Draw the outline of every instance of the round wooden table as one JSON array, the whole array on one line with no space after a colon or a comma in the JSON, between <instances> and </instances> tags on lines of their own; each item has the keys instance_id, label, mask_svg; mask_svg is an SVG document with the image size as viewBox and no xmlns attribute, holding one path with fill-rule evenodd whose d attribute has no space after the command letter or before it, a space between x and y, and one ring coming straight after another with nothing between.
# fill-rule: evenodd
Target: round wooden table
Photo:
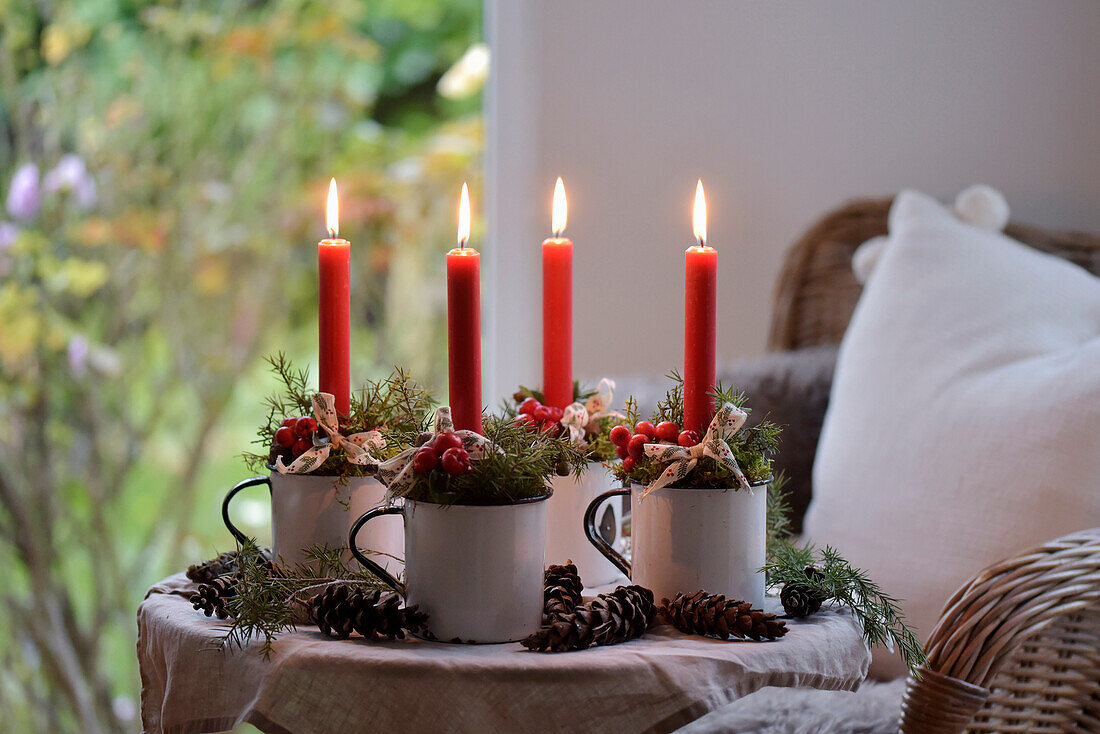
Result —
<instances>
[{"instance_id":1,"label":"round wooden table","mask_svg":"<svg viewBox=\"0 0 1100 734\"><path fill-rule=\"evenodd\" d=\"M193 609L187 599L195 586L180 573L152 587L138 610L138 653L142 680L141 707L145 732L177 734L225 731L245 722L274 733L349 734L353 732L668 732L764 686L799 686L853 691L865 677L871 657L855 620L847 610L824 610L807 620L790 621L787 636L771 642L729 642L685 635L668 626L656 626L642 638L618 645L558 654L533 653L516 643L495 645L455 645L411 639L391 642L328 639L310 625L280 636L269 659L263 658L258 641L241 649L219 645L227 624Z\"/></svg>"}]
</instances>

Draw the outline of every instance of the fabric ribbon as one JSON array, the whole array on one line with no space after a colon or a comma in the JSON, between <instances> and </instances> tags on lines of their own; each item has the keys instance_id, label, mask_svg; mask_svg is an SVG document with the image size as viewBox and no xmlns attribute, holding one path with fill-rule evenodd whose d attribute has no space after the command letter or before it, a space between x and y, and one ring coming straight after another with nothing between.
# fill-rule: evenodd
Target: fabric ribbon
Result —
<instances>
[{"instance_id":1,"label":"fabric ribbon","mask_svg":"<svg viewBox=\"0 0 1100 734\"><path fill-rule=\"evenodd\" d=\"M587 399L586 403L575 402L565 407L560 423L569 430L570 440L574 443L580 445L585 444L586 428L591 422L607 417L621 417L620 413L609 410L613 399L614 381L608 378L602 378L595 393Z\"/></svg>"},{"instance_id":2,"label":"fabric ribbon","mask_svg":"<svg viewBox=\"0 0 1100 734\"><path fill-rule=\"evenodd\" d=\"M402 491L412 485L417 478L412 461L419 449L431 443L440 434L453 433L461 438L463 446L473 460L480 458L490 451L499 449L490 440L478 433L468 430L455 430L449 406L442 406L435 412L433 432L417 446L411 447L378 465L378 478L387 488L386 501L402 495Z\"/></svg>"},{"instance_id":3,"label":"fabric ribbon","mask_svg":"<svg viewBox=\"0 0 1100 734\"><path fill-rule=\"evenodd\" d=\"M276 459L276 469L283 474L307 474L324 464L333 449L343 449L350 464L375 467L378 463L369 450L382 450L387 444L378 429L358 433L345 437L339 431L338 415L335 409L335 399L332 394L320 392L312 394L313 414L319 426L327 435L328 439L320 444L316 444L293 460L290 465L285 465L281 456Z\"/></svg>"},{"instance_id":4,"label":"fabric ribbon","mask_svg":"<svg viewBox=\"0 0 1100 734\"><path fill-rule=\"evenodd\" d=\"M752 492L751 487L725 440L743 426L748 414L730 403L725 403L716 413L702 441L690 447L658 443L644 445L645 455L658 464L671 462L659 477L646 487L639 498L645 498L648 494L685 478L695 467L701 457L709 456L730 470L736 478L741 489Z\"/></svg>"}]
</instances>

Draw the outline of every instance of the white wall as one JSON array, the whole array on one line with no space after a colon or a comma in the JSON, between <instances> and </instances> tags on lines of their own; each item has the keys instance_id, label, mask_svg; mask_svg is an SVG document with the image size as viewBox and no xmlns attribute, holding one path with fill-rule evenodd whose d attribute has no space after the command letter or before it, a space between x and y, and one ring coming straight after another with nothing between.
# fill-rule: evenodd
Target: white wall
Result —
<instances>
[{"instance_id":1,"label":"white wall","mask_svg":"<svg viewBox=\"0 0 1100 734\"><path fill-rule=\"evenodd\" d=\"M575 364L578 377L666 371L682 364L682 250L691 244L690 211L695 179L703 178L710 204L710 240L720 253L719 357L722 362L763 352L774 284L783 253L801 231L821 214L851 197L889 194L909 185L948 199L970 182L988 182L1004 191L1019 221L1100 230L1100 1L936 1L726 2L695 0L487 0L488 34L493 54L488 103L488 277L489 399L541 378L538 243L549 233L551 192L555 176L565 177L570 202L569 234L576 242Z\"/></svg>"}]
</instances>

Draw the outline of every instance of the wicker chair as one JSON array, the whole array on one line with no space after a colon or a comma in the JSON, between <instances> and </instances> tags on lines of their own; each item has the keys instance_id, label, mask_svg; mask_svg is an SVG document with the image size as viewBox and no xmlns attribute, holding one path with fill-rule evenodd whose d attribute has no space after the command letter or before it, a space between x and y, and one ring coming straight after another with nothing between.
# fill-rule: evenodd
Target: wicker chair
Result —
<instances>
[{"instance_id":1,"label":"wicker chair","mask_svg":"<svg viewBox=\"0 0 1100 734\"><path fill-rule=\"evenodd\" d=\"M900 729L903 733L992 732L1100 732L1100 527L1061 538L983 570L950 599L927 644L929 663L919 680L911 677L907 684ZM850 269L854 248L869 238L886 233L890 199L854 201L826 216L797 242L788 255L778 285L769 345L773 351L840 343L861 290ZM1009 224L1007 234L1038 249L1059 255L1100 276L1100 236L1075 232L1056 232L1019 224Z\"/></svg>"}]
</instances>

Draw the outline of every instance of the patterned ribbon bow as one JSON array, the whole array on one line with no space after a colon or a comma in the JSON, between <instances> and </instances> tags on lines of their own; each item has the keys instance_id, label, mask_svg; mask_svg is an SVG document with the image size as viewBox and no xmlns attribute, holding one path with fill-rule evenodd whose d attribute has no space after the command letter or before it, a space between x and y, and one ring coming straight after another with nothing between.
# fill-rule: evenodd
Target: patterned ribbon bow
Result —
<instances>
[{"instance_id":1,"label":"patterned ribbon bow","mask_svg":"<svg viewBox=\"0 0 1100 734\"><path fill-rule=\"evenodd\" d=\"M333 449L344 449L349 462L356 465L371 466L377 465L378 461L370 454L370 449L380 450L387 444L378 429L354 434L346 437L339 432L338 415L335 409L335 400L333 395L328 393L316 393L312 395L313 413L318 424L328 436L328 440L320 445L316 445L300 455L288 466L284 464L281 456L276 459L276 469L282 474L304 474L309 473L324 464Z\"/></svg>"},{"instance_id":2,"label":"patterned ribbon bow","mask_svg":"<svg viewBox=\"0 0 1100 734\"><path fill-rule=\"evenodd\" d=\"M600 382L596 391L585 403L575 402L564 408L561 422L569 431L571 442L582 446L585 442L586 428L590 422L607 417L622 417L619 413L609 410L612 403L615 384L613 380L604 377Z\"/></svg>"},{"instance_id":3,"label":"patterned ribbon bow","mask_svg":"<svg viewBox=\"0 0 1100 734\"><path fill-rule=\"evenodd\" d=\"M748 414L730 403L726 403L717 412L701 442L689 448L666 444L644 444L645 455L658 464L673 462L641 493L641 499L656 490L683 479L692 471L701 457L709 456L730 470L735 476L741 488L751 492L751 488L724 437L731 435L743 426Z\"/></svg>"},{"instance_id":4,"label":"patterned ribbon bow","mask_svg":"<svg viewBox=\"0 0 1100 734\"><path fill-rule=\"evenodd\" d=\"M378 478L387 488L386 501L402 495L402 491L414 483L416 478L413 462L416 452L424 446L428 445L439 435L445 433L453 433L462 439L463 448L467 451L472 459L479 459L491 450L497 450L496 446L488 439L480 434L469 430L455 430L449 406L441 406L436 411L434 421L434 429L429 437L418 445L405 450L380 464L378 470Z\"/></svg>"}]
</instances>

